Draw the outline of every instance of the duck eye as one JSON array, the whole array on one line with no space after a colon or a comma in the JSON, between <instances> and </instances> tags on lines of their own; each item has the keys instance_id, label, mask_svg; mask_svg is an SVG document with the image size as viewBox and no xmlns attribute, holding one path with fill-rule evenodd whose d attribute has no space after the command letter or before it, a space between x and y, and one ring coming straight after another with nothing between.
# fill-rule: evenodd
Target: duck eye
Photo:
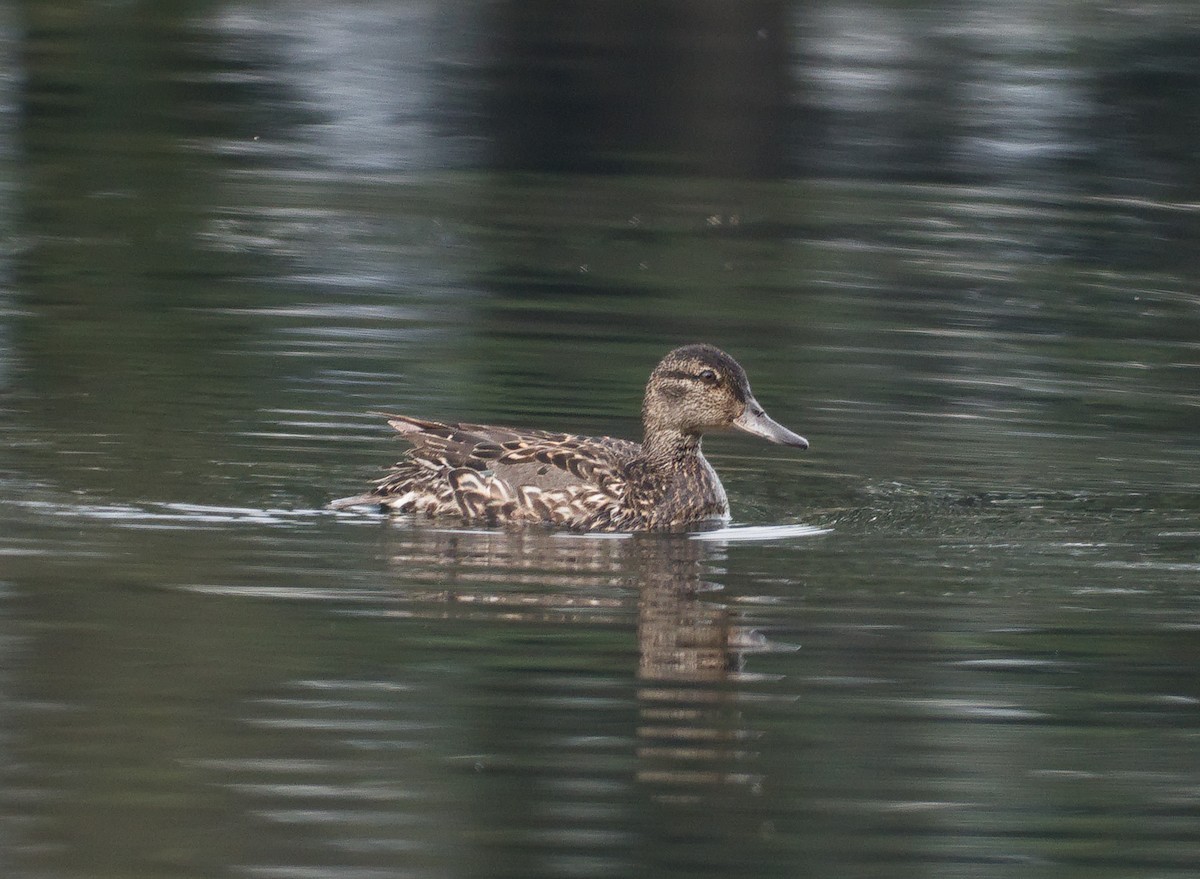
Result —
<instances>
[{"instance_id":1,"label":"duck eye","mask_svg":"<svg viewBox=\"0 0 1200 879\"><path fill-rule=\"evenodd\" d=\"M718 377L714 370L706 368L700 371L697 376L698 379L706 384L713 385L718 384Z\"/></svg>"}]
</instances>

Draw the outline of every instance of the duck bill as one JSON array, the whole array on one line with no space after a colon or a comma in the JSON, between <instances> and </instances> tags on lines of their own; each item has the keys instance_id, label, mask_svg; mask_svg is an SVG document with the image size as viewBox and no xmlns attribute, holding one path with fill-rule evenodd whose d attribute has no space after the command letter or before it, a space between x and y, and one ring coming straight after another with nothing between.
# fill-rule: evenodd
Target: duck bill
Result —
<instances>
[{"instance_id":1,"label":"duck bill","mask_svg":"<svg viewBox=\"0 0 1200 879\"><path fill-rule=\"evenodd\" d=\"M747 402L743 412L732 424L734 428L765 439L773 443L804 449L809 447L808 441L803 437L782 426L769 417L752 396Z\"/></svg>"}]
</instances>

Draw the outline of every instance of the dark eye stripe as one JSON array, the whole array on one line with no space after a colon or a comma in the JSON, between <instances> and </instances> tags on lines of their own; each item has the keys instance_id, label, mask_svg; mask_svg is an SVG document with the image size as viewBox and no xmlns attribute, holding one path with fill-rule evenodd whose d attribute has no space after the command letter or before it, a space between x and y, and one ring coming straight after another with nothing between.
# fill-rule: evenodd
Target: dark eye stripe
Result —
<instances>
[{"instance_id":1,"label":"dark eye stripe","mask_svg":"<svg viewBox=\"0 0 1200 879\"><path fill-rule=\"evenodd\" d=\"M692 373L681 370L669 370L661 373L662 377L685 380L695 380L699 377Z\"/></svg>"},{"instance_id":2,"label":"dark eye stripe","mask_svg":"<svg viewBox=\"0 0 1200 879\"><path fill-rule=\"evenodd\" d=\"M691 382L702 381L693 371L678 370L664 370L656 374L663 378L682 380ZM723 385L727 390L738 402L746 402L746 393L735 376ZM719 385L722 374L714 370L718 377Z\"/></svg>"}]
</instances>

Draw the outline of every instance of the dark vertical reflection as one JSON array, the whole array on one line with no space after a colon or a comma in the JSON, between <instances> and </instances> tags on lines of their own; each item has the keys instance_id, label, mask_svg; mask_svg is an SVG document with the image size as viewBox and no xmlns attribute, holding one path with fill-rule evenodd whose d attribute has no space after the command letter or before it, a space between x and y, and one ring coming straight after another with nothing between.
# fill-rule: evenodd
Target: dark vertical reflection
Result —
<instances>
[{"instance_id":1,"label":"dark vertical reflection","mask_svg":"<svg viewBox=\"0 0 1200 879\"><path fill-rule=\"evenodd\" d=\"M1200 241L1200 214L1186 206L1200 200L1200 84L1200 32L1183 32L1108 47L1093 84L1096 104L1091 143L1096 174L1092 185L1097 195L1127 200L1130 204L1109 209L1122 234L1106 237L1096 252L1097 260L1110 265L1115 262L1146 271L1166 267L1193 274L1200 265L1200 248L1183 243ZM1157 214L1151 222L1136 213L1136 203L1169 203L1180 207Z\"/></svg>"},{"instance_id":2,"label":"dark vertical reflection","mask_svg":"<svg viewBox=\"0 0 1200 879\"><path fill-rule=\"evenodd\" d=\"M501 168L586 172L650 171L760 177L780 175L785 151L784 111L789 98L787 4L783 2L726 3L721 0L588 3L540 1L498 3L487 28L491 35L495 81L489 107L495 164Z\"/></svg>"}]
</instances>

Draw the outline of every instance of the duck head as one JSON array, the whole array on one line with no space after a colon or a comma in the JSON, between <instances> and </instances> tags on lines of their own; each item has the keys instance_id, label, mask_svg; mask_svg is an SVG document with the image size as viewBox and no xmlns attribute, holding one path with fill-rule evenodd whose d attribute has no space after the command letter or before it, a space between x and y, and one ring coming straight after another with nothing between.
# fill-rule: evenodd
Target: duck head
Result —
<instances>
[{"instance_id":1,"label":"duck head","mask_svg":"<svg viewBox=\"0 0 1200 879\"><path fill-rule=\"evenodd\" d=\"M677 443L681 440L696 442L706 432L729 429L737 429L778 444L804 449L809 448L807 440L771 419L754 397L744 370L732 357L711 345L697 344L678 348L668 353L653 371L647 385L643 405L643 419L646 445L652 447L665 440Z\"/></svg>"}]
</instances>

